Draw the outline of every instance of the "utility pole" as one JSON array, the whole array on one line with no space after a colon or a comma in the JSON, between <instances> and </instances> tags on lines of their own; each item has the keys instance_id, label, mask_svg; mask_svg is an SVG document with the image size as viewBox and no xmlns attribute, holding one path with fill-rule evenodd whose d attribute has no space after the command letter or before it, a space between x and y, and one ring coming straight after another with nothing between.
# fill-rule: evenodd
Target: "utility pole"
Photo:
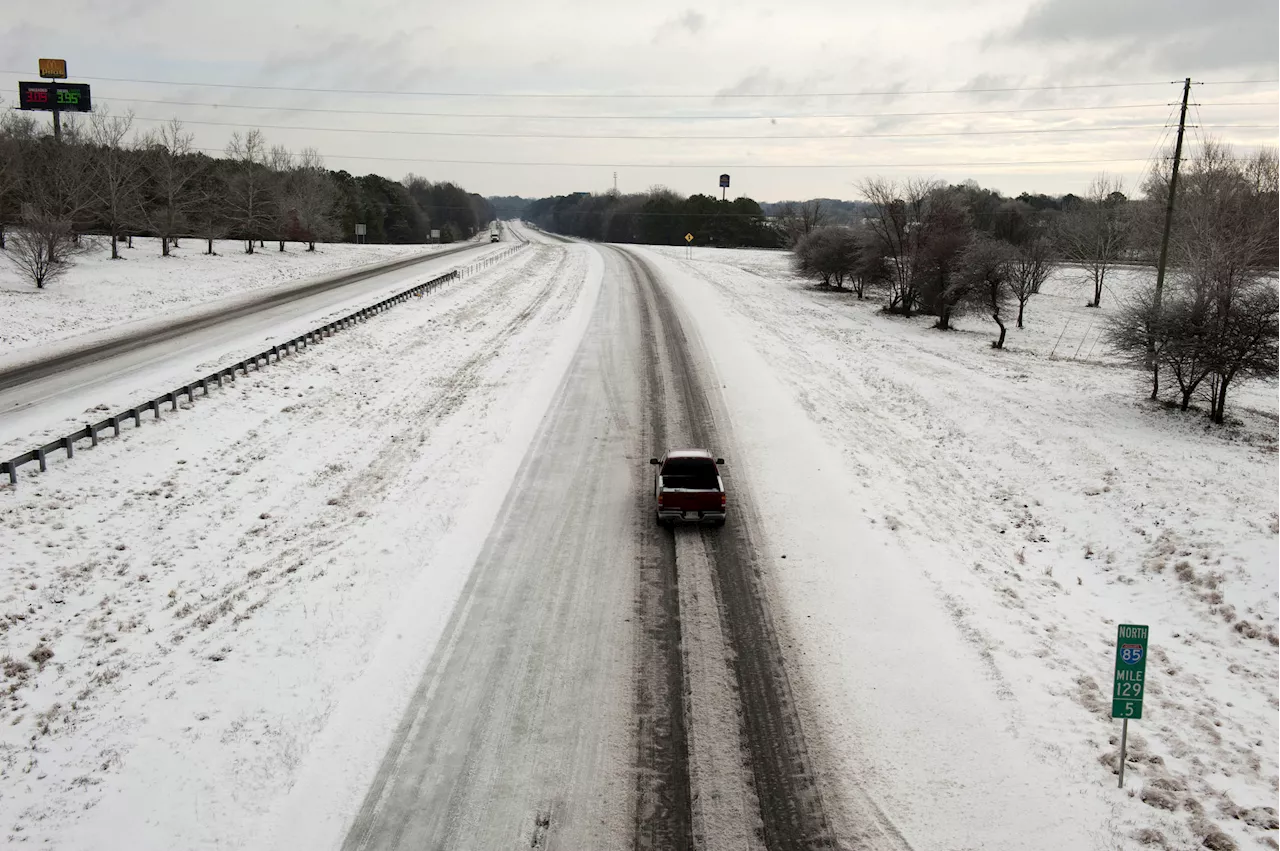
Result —
<instances>
[{"instance_id":1,"label":"utility pole","mask_svg":"<svg viewBox=\"0 0 1280 851\"><path fill-rule=\"evenodd\" d=\"M1154 306L1157 316L1160 310L1167 260L1168 248L1174 213L1176 194L1184 136L1189 94L1192 81L1189 77L1184 80L1179 125L1176 140L1164 227L1158 264L1154 301ZM1149 343L1149 352L1153 347L1154 343Z\"/></svg>"},{"instance_id":2,"label":"utility pole","mask_svg":"<svg viewBox=\"0 0 1280 851\"><path fill-rule=\"evenodd\" d=\"M613 173L613 191L616 196L618 191L617 184L617 173L615 170Z\"/></svg>"}]
</instances>

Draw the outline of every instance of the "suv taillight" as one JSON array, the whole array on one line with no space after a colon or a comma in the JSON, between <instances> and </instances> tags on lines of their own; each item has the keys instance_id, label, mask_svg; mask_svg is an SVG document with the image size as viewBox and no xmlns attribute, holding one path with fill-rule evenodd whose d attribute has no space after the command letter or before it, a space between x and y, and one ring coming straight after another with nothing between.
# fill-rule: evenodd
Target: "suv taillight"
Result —
<instances>
[{"instance_id":1,"label":"suv taillight","mask_svg":"<svg viewBox=\"0 0 1280 851\"><path fill-rule=\"evenodd\" d=\"M726 494L722 492L720 495L721 497L721 507L723 510L726 506L727 502Z\"/></svg>"}]
</instances>

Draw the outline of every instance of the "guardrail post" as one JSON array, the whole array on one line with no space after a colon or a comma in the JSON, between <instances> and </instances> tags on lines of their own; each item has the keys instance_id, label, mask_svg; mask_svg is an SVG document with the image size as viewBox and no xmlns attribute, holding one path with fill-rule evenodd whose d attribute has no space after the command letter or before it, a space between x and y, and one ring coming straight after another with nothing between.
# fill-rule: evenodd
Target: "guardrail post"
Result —
<instances>
[{"instance_id":1,"label":"guardrail post","mask_svg":"<svg viewBox=\"0 0 1280 851\"><path fill-rule=\"evenodd\" d=\"M16 486L17 482L16 466L9 462L0 463L0 469L4 469L8 474L10 484Z\"/></svg>"},{"instance_id":2,"label":"guardrail post","mask_svg":"<svg viewBox=\"0 0 1280 851\"><path fill-rule=\"evenodd\" d=\"M144 406L139 406L134 408L132 412L135 420L135 427L140 429L141 423L141 414Z\"/></svg>"},{"instance_id":3,"label":"guardrail post","mask_svg":"<svg viewBox=\"0 0 1280 851\"><path fill-rule=\"evenodd\" d=\"M90 432L91 444L92 446L96 447L99 441L98 434L98 425L94 424L86 424Z\"/></svg>"},{"instance_id":4,"label":"guardrail post","mask_svg":"<svg viewBox=\"0 0 1280 851\"><path fill-rule=\"evenodd\" d=\"M178 405L177 397L178 393L176 391L165 394L162 401L167 401L171 403L171 411L177 411ZM159 414L159 410L157 405L157 418Z\"/></svg>"},{"instance_id":5,"label":"guardrail post","mask_svg":"<svg viewBox=\"0 0 1280 851\"><path fill-rule=\"evenodd\" d=\"M36 449L37 458L41 472L46 472L48 468L47 467L46 453L43 447Z\"/></svg>"},{"instance_id":6,"label":"guardrail post","mask_svg":"<svg viewBox=\"0 0 1280 851\"><path fill-rule=\"evenodd\" d=\"M72 458L74 454L73 443L70 437L64 437L59 442L65 450L68 459Z\"/></svg>"}]
</instances>

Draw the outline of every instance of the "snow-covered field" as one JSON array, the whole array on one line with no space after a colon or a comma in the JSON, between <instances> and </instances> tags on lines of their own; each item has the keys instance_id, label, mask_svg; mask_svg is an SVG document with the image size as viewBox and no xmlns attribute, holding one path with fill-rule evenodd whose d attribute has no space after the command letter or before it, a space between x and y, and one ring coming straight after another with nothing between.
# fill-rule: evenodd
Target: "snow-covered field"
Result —
<instances>
[{"instance_id":1,"label":"snow-covered field","mask_svg":"<svg viewBox=\"0 0 1280 851\"><path fill-rule=\"evenodd\" d=\"M8 839L71 849L245 847L264 840L275 807L296 783L311 789L361 780L352 760L373 768L456 597L582 331L600 279L600 264L586 248L534 247L501 264L390 311L162 421L104 443L91 455L24 483L0 500L0 650L4 691L0 711L0 810ZM315 817L344 818L313 808Z\"/></svg>"},{"instance_id":2,"label":"snow-covered field","mask_svg":"<svg viewBox=\"0 0 1280 851\"><path fill-rule=\"evenodd\" d=\"M283 254L273 242L246 255L241 241L215 241L215 256L204 255L205 241L184 239L168 258L161 256L158 239L135 237L133 249L120 245L121 260L111 260L109 245L95 244L76 259L64 277L39 290L20 278L14 266L0 259L0 357L24 349L187 308L201 303L314 276L417 253L443 249L450 246L320 244L314 253L297 243L289 243Z\"/></svg>"},{"instance_id":3,"label":"snow-covered field","mask_svg":"<svg viewBox=\"0 0 1280 851\"><path fill-rule=\"evenodd\" d=\"M1085 308L1086 285L1068 270L1058 274L1028 306L1026 330L1011 329L1006 352L991 350L994 323L968 316L949 334L930 329L931 319L894 319L846 294L821 291L789 274L785 252L703 250L686 262L682 249L653 248L659 270L690 311L717 369L740 443L748 453L732 469L751 483L767 519L767 571L796 642L788 659L806 689L805 717L835 758L828 770L851 809L878 808L918 848L1197 848L1276 848L1277 781L1277 391L1274 383L1243 386L1231 403L1234 426L1215 428L1200 414L1169 411L1144 401L1142 376L1116 362L1098 338L1105 316L1139 271L1119 273L1101 311ZM1126 790L1115 788L1120 722L1110 719L1110 685L1117 623L1149 623L1152 635L1145 717L1130 726Z\"/></svg>"}]
</instances>

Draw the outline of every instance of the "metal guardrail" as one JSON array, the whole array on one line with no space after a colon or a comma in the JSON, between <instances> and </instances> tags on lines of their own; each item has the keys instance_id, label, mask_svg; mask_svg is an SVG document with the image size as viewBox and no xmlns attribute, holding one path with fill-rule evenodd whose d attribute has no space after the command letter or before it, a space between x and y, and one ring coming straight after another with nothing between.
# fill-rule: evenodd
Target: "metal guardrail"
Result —
<instances>
[{"instance_id":1,"label":"metal guardrail","mask_svg":"<svg viewBox=\"0 0 1280 851\"><path fill-rule=\"evenodd\" d=\"M88 439L91 447L97 446L104 432L111 430L111 436L120 437L122 424L132 420L135 428L141 427L143 413L152 413L155 420L161 419L161 406L169 403L171 411L177 411L180 397L184 397L193 405L197 389L204 396L208 396L212 384L222 389L225 380L235 381L238 372L248 377L250 368L257 372L270 363L273 355L277 363L285 355L298 353L303 349L412 298L424 295L444 283L461 278L493 265L523 248L526 242L477 262L414 286L402 292L349 314L173 390L95 423L86 424L84 428L0 463L0 475L7 474L9 484L16 487L18 468L33 462L38 462L40 472L47 472L49 454L64 450L68 459L74 457L75 443Z\"/></svg>"}]
</instances>

